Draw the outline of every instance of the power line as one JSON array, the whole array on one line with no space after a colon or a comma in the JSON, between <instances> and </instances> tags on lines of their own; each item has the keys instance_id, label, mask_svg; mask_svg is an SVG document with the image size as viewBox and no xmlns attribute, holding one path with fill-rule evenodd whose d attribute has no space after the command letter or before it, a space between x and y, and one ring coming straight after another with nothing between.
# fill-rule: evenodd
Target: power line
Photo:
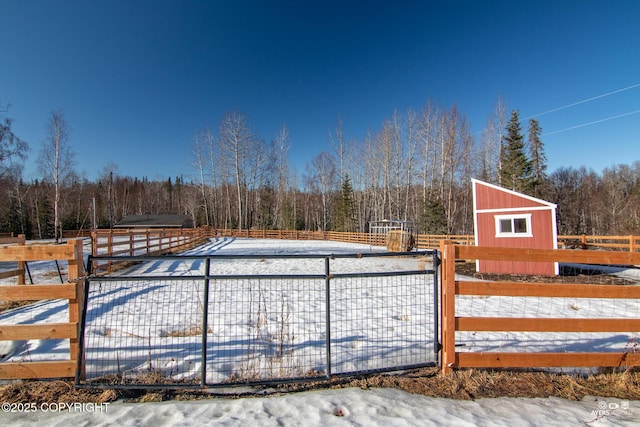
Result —
<instances>
[{"instance_id":1,"label":"power line","mask_svg":"<svg viewBox=\"0 0 640 427\"><path fill-rule=\"evenodd\" d=\"M537 117L568 108L588 102L608 96L632 89L638 87L640 87L640 83L638 83L633 85L620 89L610 92L579 101L559 107L540 113L531 116L526 119ZM604 119L600 121L605 121L609 119Z\"/></svg>"},{"instance_id":2,"label":"power line","mask_svg":"<svg viewBox=\"0 0 640 427\"><path fill-rule=\"evenodd\" d=\"M640 110L633 111L602 119L597 120L582 124L555 131L543 134L542 136L547 136L559 133L566 131L575 129L607 121L627 116L634 114L640 113Z\"/></svg>"}]
</instances>

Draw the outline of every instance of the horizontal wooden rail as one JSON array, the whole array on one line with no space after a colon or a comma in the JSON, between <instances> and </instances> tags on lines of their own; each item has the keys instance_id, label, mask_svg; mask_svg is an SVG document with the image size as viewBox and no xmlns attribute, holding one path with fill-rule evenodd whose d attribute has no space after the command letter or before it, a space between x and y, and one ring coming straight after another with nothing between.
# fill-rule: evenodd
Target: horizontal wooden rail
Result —
<instances>
[{"instance_id":1,"label":"horizontal wooden rail","mask_svg":"<svg viewBox=\"0 0 640 427\"><path fill-rule=\"evenodd\" d=\"M8 362L0 363L0 378L9 379L32 379L55 378L74 378L77 365L77 360L70 360L68 361L25 362Z\"/></svg>"},{"instance_id":2,"label":"horizontal wooden rail","mask_svg":"<svg viewBox=\"0 0 640 427\"><path fill-rule=\"evenodd\" d=\"M540 283L502 282L455 281L455 294L462 295L501 296L528 296L578 298L640 298L640 286L632 285L604 285L582 284L564 284L560 285L552 283Z\"/></svg>"},{"instance_id":3,"label":"horizontal wooden rail","mask_svg":"<svg viewBox=\"0 0 640 427\"><path fill-rule=\"evenodd\" d=\"M634 367L640 365L640 353L614 353L592 352L559 353L555 352L541 353L534 353L485 352L483 353L462 352L455 354L453 366L473 368L504 367L534 368L539 367L591 367L595 366L608 367Z\"/></svg>"},{"instance_id":4,"label":"horizontal wooden rail","mask_svg":"<svg viewBox=\"0 0 640 427\"><path fill-rule=\"evenodd\" d=\"M457 331L500 331L523 332L631 332L640 331L640 319L595 319L573 318L526 318L504 317L456 317L455 326Z\"/></svg>"},{"instance_id":5,"label":"horizontal wooden rail","mask_svg":"<svg viewBox=\"0 0 640 427\"><path fill-rule=\"evenodd\" d=\"M0 272L0 279L6 279L4 278L14 277L22 275L24 275L25 271L24 269L16 269L14 270L8 270Z\"/></svg>"},{"instance_id":6,"label":"horizontal wooden rail","mask_svg":"<svg viewBox=\"0 0 640 427\"><path fill-rule=\"evenodd\" d=\"M16 286L0 286L0 301L30 301L50 299L72 299L76 298L76 284L45 284L43 285L33 285L14 287Z\"/></svg>"},{"instance_id":7,"label":"horizontal wooden rail","mask_svg":"<svg viewBox=\"0 0 640 427\"><path fill-rule=\"evenodd\" d=\"M78 338L78 324L74 322L72 323L35 324L27 325L0 325L0 340L29 340L38 339L45 340L71 338Z\"/></svg>"},{"instance_id":8,"label":"horizontal wooden rail","mask_svg":"<svg viewBox=\"0 0 640 427\"><path fill-rule=\"evenodd\" d=\"M463 246L455 245L456 257L460 259L490 260L503 261L559 262L568 262L589 264L610 265L631 265L640 264L640 253L605 251L575 250L533 249L515 249L509 248L493 247Z\"/></svg>"},{"instance_id":9,"label":"horizontal wooden rail","mask_svg":"<svg viewBox=\"0 0 640 427\"><path fill-rule=\"evenodd\" d=\"M61 260L70 259L74 257L74 249L68 245L27 245L25 246L0 246L0 260L21 261Z\"/></svg>"}]
</instances>

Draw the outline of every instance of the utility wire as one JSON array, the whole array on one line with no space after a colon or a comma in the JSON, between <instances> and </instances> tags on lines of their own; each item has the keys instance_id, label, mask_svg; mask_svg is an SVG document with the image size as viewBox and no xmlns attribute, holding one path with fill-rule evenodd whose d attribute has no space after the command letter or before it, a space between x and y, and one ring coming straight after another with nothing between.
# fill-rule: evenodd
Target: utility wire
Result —
<instances>
[{"instance_id":1,"label":"utility wire","mask_svg":"<svg viewBox=\"0 0 640 427\"><path fill-rule=\"evenodd\" d=\"M639 83L620 89L610 92L579 101L559 107L540 113L527 117L527 119L537 117L568 108L588 102L608 96L632 89L638 87L640 87L640 83ZM607 119L603 119L602 121L609 120Z\"/></svg>"},{"instance_id":2,"label":"utility wire","mask_svg":"<svg viewBox=\"0 0 640 427\"><path fill-rule=\"evenodd\" d=\"M546 136L555 134L591 125L607 121L635 114L640 113L640 110L633 111L602 119L574 126L559 130L546 133L541 136Z\"/></svg>"}]
</instances>

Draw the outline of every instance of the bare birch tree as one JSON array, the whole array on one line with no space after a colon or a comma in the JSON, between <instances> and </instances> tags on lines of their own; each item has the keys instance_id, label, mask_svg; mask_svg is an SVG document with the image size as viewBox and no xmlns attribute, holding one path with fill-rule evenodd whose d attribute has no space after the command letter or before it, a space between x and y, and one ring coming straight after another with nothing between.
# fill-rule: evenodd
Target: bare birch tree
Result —
<instances>
[{"instance_id":1,"label":"bare birch tree","mask_svg":"<svg viewBox=\"0 0 640 427\"><path fill-rule=\"evenodd\" d=\"M506 105L502 98L498 98L495 104L493 113L488 120L486 128L482 133L481 143L482 157L482 167L481 178L488 182L502 185L500 172L502 169L502 161L503 155L502 153L503 139L505 135L505 129L508 121Z\"/></svg>"},{"instance_id":2,"label":"bare birch tree","mask_svg":"<svg viewBox=\"0 0 640 427\"><path fill-rule=\"evenodd\" d=\"M287 127L283 125L279 133L272 146L272 161L275 172L276 192L276 198L274 212L275 216L274 221L276 228L283 228L286 222L285 215L286 196L289 186L289 173L288 152L290 147L289 138L289 133Z\"/></svg>"},{"instance_id":3,"label":"bare birch tree","mask_svg":"<svg viewBox=\"0 0 640 427\"><path fill-rule=\"evenodd\" d=\"M320 196L321 208L321 213L318 224L321 231L327 231L329 226L330 218L330 201L331 193L336 189L336 172L335 159L329 152L322 152L312 160L311 164L307 166L307 171L306 180L309 189Z\"/></svg>"},{"instance_id":4,"label":"bare birch tree","mask_svg":"<svg viewBox=\"0 0 640 427\"><path fill-rule=\"evenodd\" d=\"M69 136L70 132L62 111L58 110L52 112L46 127L47 131L47 137L43 144L38 160L39 169L45 179L50 181L54 187L53 207L54 213L54 237L57 243L62 236L62 229L60 219L60 201L62 186L66 178L70 176L74 163L74 154L71 150L69 143Z\"/></svg>"},{"instance_id":5,"label":"bare birch tree","mask_svg":"<svg viewBox=\"0 0 640 427\"><path fill-rule=\"evenodd\" d=\"M244 197L247 186L247 172L246 163L252 143L254 142L255 137L253 132L250 128L244 115L236 111L233 111L225 115L220 126L220 147L229 163L234 179L238 215L237 222L238 229L242 229L246 224L243 220L245 217L245 206Z\"/></svg>"},{"instance_id":6,"label":"bare birch tree","mask_svg":"<svg viewBox=\"0 0 640 427\"><path fill-rule=\"evenodd\" d=\"M210 141L212 137L210 130L206 129L198 133L194 136L193 152L192 152L194 159L194 164L198 172L198 188L201 196L203 209L204 211L205 223L208 227L210 223L209 204L207 194L206 167L207 163L206 158L206 154L209 148Z\"/></svg>"}]
</instances>

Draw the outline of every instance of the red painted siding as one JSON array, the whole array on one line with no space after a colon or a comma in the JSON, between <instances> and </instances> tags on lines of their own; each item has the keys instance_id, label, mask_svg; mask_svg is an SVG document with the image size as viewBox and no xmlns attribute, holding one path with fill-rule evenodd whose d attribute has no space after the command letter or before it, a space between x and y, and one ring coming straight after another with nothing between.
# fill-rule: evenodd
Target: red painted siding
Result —
<instances>
[{"instance_id":1,"label":"red painted siding","mask_svg":"<svg viewBox=\"0 0 640 427\"><path fill-rule=\"evenodd\" d=\"M475 188L475 210L494 210L490 212L476 212L476 224L477 246L532 248L551 249L555 248L555 225L552 205L542 203L499 189L476 183ZM500 261L479 261L478 272L493 273L555 275L555 263ZM531 214L531 231L532 237L496 237L496 215L519 215L522 214ZM531 211L522 208L533 208ZM517 210L509 210L517 207Z\"/></svg>"},{"instance_id":2,"label":"red painted siding","mask_svg":"<svg viewBox=\"0 0 640 427\"><path fill-rule=\"evenodd\" d=\"M476 210L482 210L500 208L506 208L504 209L515 208L547 207L549 206L505 191L501 191L497 189L483 185L476 185Z\"/></svg>"},{"instance_id":3,"label":"red painted siding","mask_svg":"<svg viewBox=\"0 0 640 427\"><path fill-rule=\"evenodd\" d=\"M533 237L496 237L495 213L478 213L478 246L497 247L508 247L554 249L554 241L550 210L532 211L531 225ZM548 275L555 275L555 265L551 263L527 262L499 261L479 261L479 272L490 273L529 274ZM517 212L500 212L499 215Z\"/></svg>"}]
</instances>

